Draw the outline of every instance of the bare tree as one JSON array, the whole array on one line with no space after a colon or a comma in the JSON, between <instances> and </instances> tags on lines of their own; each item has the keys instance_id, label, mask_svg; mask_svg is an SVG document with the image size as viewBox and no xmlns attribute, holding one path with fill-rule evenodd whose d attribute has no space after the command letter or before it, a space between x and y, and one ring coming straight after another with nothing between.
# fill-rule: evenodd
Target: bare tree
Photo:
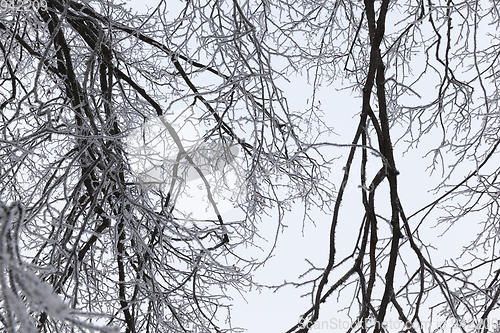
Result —
<instances>
[{"instance_id":1,"label":"bare tree","mask_svg":"<svg viewBox=\"0 0 500 333\"><path fill-rule=\"evenodd\" d=\"M498 165L499 126L497 77L499 8L496 3L485 1L405 1L323 1L281 2L273 7L287 21L272 31L275 40L283 40L276 51L286 53L290 71L306 70L317 92L321 84L339 82L362 97L353 112L359 113L359 122L350 145L333 210L330 237L330 250L324 268L311 267L307 274L312 277L299 283L301 287L310 286L311 306L287 332L306 332L318 322L322 303L338 301L352 325L347 331L385 331L384 323L390 314L395 314L403 324L399 329L414 332L432 329L424 324L434 320L434 329L450 329L438 323L453 322L458 331L498 330L498 321L493 311L498 308L500 290L497 249L499 216ZM430 158L429 173L442 168L441 179L435 186L436 196L429 195L429 204L414 212L406 212L397 175L417 172L398 169L395 147L400 151L417 148ZM447 224L447 229L455 227L459 220L471 224L469 231L479 231L470 244L464 243L463 252L447 259L444 264L434 263L431 248L446 248L446 244L431 244L425 225ZM361 198L359 205L365 214L357 223L350 212L342 209L341 203L349 194ZM349 224L356 240L349 251L339 251L338 243L349 235L336 233L340 224ZM424 152L418 145L429 137L435 144ZM360 180L352 180L356 159L360 161ZM359 190L355 193L345 191L348 182L359 184ZM368 164L380 166L374 175L367 174Z\"/></svg>"},{"instance_id":2,"label":"bare tree","mask_svg":"<svg viewBox=\"0 0 500 333\"><path fill-rule=\"evenodd\" d=\"M346 1L214 2L190 1L173 7L163 0L146 15L134 14L123 5L109 2L82 2L49 0L46 7L31 6L23 11L8 8L0 13L1 85L2 100L0 198L19 203L9 208L2 206L1 321L6 332L37 330L49 332L98 329L131 332L208 332L239 331L232 327L227 288L241 289L252 284L251 272L262 263L245 257L244 247L253 243L260 214L271 208L278 209L279 227L284 227L282 214L300 199L306 208L315 205L332 213L329 251L323 268L311 267L296 285L307 288L311 306L287 332L306 332L319 321L321 306L334 295L347 302L346 313L353 319L351 330L386 331L381 324L394 312L411 332L424 331L423 322L439 316L477 325L486 333L500 294L496 248L498 236L498 154L499 136L497 77L499 12L496 2L480 1ZM430 172L443 171L429 204L414 212L406 212L397 176L411 171L398 169L398 150L413 149L429 137L438 143L422 154L430 157ZM359 97L349 111L360 118L351 142L322 141L321 131L331 131L321 118L318 97L322 85L339 83ZM483 225L475 240L443 265L434 263L423 228L432 219L451 227L470 215ZM220 147L238 147L245 196L236 201L244 217L227 221L214 196L224 186L224 177L234 156L224 148L214 155L202 153ZM145 132L153 120L169 144L171 164L147 155L151 163L138 173L126 143L131 134L149 144ZM190 191L188 179L199 179L214 218L189 224L177 205L181 193ZM314 88L309 110L292 110L277 82L293 73L305 74ZM187 147L169 116L191 107L203 111L196 120L208 128L197 144ZM337 188L326 175L338 150L349 150ZM355 240L349 253L338 250L338 226L349 222ZM357 222L340 205L349 194L357 197L364 216ZM359 161L360 179L353 180L355 161ZM346 186L355 182L359 191L346 193ZM373 176L366 171L369 164L378 166ZM209 178L218 171L223 175L212 183ZM45 295L54 307L47 306L39 295ZM325 112L340 112L323 106Z\"/></svg>"},{"instance_id":3,"label":"bare tree","mask_svg":"<svg viewBox=\"0 0 500 333\"><path fill-rule=\"evenodd\" d=\"M244 289L252 284L250 272L261 263L245 256L242 250L252 242L260 212L272 206L283 212L304 190L321 195L325 202L334 198L326 180L321 180L321 165L300 146L310 142L306 133L294 130L295 123L312 124L314 118L290 114L281 92L275 85L270 53L262 44L264 38L255 27L253 5L234 2L190 2L171 7L163 0L147 15L134 14L121 4L110 2L83 2L50 0L16 9L10 3L0 14L0 47L4 61L1 70L1 136L0 196L4 202L16 202L24 217L2 219L2 295L1 320L4 331L72 332L76 329L130 332L216 332L239 331L230 324L231 315L226 292L228 288ZM161 120L160 127L170 141L174 162L169 169L172 173L166 186L145 186L134 171L126 143L131 134L155 118ZM240 150L243 195L236 202L243 214L241 219L225 220L214 196L225 184L224 173L215 186L206 179L213 172L225 172L234 156L223 156L235 146ZM190 192L187 182L188 177L201 179L210 210L217 218L188 224L175 208L179 192ZM209 129L195 150L186 148L176 128L165 115L194 106L203 112L196 120ZM282 198L271 180L277 174L288 179L278 187L290 189L288 197ZM68 307L58 312L41 302L44 296ZM210 146L227 147L214 156L199 154ZM32 280L28 289L19 286L24 275ZM42 285L40 295L32 292Z\"/></svg>"}]
</instances>

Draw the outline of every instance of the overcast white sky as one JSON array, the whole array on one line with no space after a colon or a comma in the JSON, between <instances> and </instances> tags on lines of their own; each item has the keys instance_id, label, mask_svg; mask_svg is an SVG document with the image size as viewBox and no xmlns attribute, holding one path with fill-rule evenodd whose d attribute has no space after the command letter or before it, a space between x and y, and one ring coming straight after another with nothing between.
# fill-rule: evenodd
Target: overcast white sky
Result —
<instances>
[{"instance_id":1,"label":"overcast white sky","mask_svg":"<svg viewBox=\"0 0 500 333\"><path fill-rule=\"evenodd\" d=\"M284 223L289 226L280 237L273 257L255 273L254 281L264 284L281 284L284 280L295 281L308 267L305 263L306 257L319 267L324 267L327 262L331 214L313 213L315 226L309 222L304 225L302 219L303 214L302 207L298 206L284 218ZM294 325L302 313L308 309L311 303L309 298L300 298L301 294L308 292L309 288L297 289L286 287L275 293L265 289L245 294L246 302L235 290L231 293L234 298L234 306L232 310L232 325L245 328L251 333L266 332L284 332ZM422 158L422 150L403 153L406 146L400 142L395 151L396 164L400 173L398 180L403 204L408 216L431 201L432 197L428 191L434 187L441 176L437 172L431 177L426 169L430 163L430 158ZM353 130L357 124L362 101L356 93L339 90L340 86L322 87L318 98L322 103L325 114L324 121L335 129L339 136L330 136L333 143L350 143L354 134ZM459 253L463 244L474 236L475 221L464 222L442 237L439 235L445 230L445 226L435 226L433 219L427 219L421 230L426 230L425 239L428 243L437 245L441 250L433 252L435 263L443 262L451 253ZM343 202L337 234L352 235L352 223L358 228L362 215L362 211L359 206L360 191L356 187L359 182L359 177L355 172L351 178L350 190ZM311 88L305 85L305 78L290 78L291 83L283 83L282 87L292 109L305 109L307 100L311 98ZM320 320L332 324L317 332L340 332L346 329L333 329L334 323L351 321L347 312L337 313L348 304L341 300L337 302L336 295L332 295L328 302L324 305ZM267 251L272 244L277 226L277 216L264 217L259 227L260 233L268 242L261 241L257 244ZM326 152L332 156L343 154L343 158L337 160L333 168L339 180L346 158L347 148L329 148ZM350 252L353 246L350 237L338 237L346 243L336 245L339 250L337 258L341 258L341 254ZM145 6L154 7L157 1L146 1L133 0L130 5L140 12ZM255 256L264 257L267 253L248 248L248 257ZM436 138L430 137L420 145L421 149L428 145L432 145ZM396 127L393 131L393 141L400 136ZM397 317L392 314L386 319L397 321ZM436 90L430 85L429 92L434 94ZM389 331L397 332L399 327L394 327ZM464 168L464 172L456 178L467 175ZM411 223L419 223L415 218Z\"/></svg>"}]
</instances>

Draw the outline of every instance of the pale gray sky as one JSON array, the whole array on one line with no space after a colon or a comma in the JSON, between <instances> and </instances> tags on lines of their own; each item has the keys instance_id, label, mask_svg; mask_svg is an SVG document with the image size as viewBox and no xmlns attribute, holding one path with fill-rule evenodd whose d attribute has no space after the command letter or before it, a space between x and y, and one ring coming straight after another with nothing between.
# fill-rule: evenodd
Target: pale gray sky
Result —
<instances>
[{"instance_id":1,"label":"pale gray sky","mask_svg":"<svg viewBox=\"0 0 500 333\"><path fill-rule=\"evenodd\" d=\"M308 268L304 259L310 260L318 267L324 267L327 262L331 215L313 211L315 226L310 222L302 223L303 208L299 205L285 217L284 222L288 227L280 236L272 258L264 266L255 272L254 281L263 284L276 285L288 281L298 281L298 276ZM301 314L307 310L311 304L310 299L299 297L304 293L309 292L310 288L296 289L288 286L274 293L267 289L245 293L246 302L236 291L229 292L234 298L234 305L231 312L234 326L246 328L249 333L270 332L284 332L294 325ZM431 157L422 158L422 152L426 151L425 147L433 147L440 136L431 135L422 142L418 150L411 150L403 154L407 147L404 142L399 142L395 152L396 164L400 173L398 180L403 205L408 216L430 202L433 197L428 191L438 184L441 175L437 171L432 177L426 169L430 165ZM361 106L359 95L348 90L341 91L342 85L321 88L317 97L323 108L325 122L334 129L337 134L330 137L331 142L346 144L351 142ZM452 254L460 253L463 244L474 237L477 224L473 220L463 221L444 236L440 236L446 229L446 225L436 226L434 219L427 219L420 230L424 240L430 244L435 245L439 250L427 249L432 253L435 264L444 264L444 260ZM343 243L337 245L338 252L337 259L352 252L352 240L356 235L363 213L360 203L359 177L355 168L343 204L337 234L346 235L339 238ZM324 304L319 322L323 322L323 329L312 332L338 332L345 331L345 325L352 319L347 311L338 312L349 305L349 292L355 285L348 285L340 298L335 294ZM281 88L284 89L291 109L304 110L312 92L304 77L290 77L290 83L282 82ZM269 241L258 240L256 244L264 248L263 252L255 248L249 248L246 253L248 257L265 257L273 242L277 226L277 217L275 212L270 212L271 216L264 216L259 226L260 235ZM338 187L348 148L329 147L322 150L330 157L343 155L332 167ZM154 7L156 2L135 0L130 3L139 11L145 6ZM378 207L380 214L389 208L380 194L378 199L381 203ZM398 321L394 310L387 317L388 325ZM392 132L394 142L402 133L402 129L395 127ZM462 173L457 173L457 178L466 176L468 168L464 168ZM430 83L428 89L430 94L435 95L435 87ZM415 218L410 221L412 226L416 225L421 219ZM399 329L395 324L389 330L396 333ZM337 275L333 272L331 280Z\"/></svg>"}]
</instances>

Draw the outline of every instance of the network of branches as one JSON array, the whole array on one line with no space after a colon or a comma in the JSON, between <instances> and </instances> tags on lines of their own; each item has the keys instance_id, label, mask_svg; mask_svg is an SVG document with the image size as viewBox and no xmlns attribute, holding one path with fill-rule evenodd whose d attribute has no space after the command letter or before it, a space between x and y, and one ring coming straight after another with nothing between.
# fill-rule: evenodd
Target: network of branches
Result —
<instances>
[{"instance_id":1,"label":"network of branches","mask_svg":"<svg viewBox=\"0 0 500 333\"><path fill-rule=\"evenodd\" d=\"M387 331L381 323L394 312L410 333L425 332L424 322L435 316L479 325L487 333L500 295L497 244L499 237L499 152L498 69L500 9L494 1L411 0L315 1L191 1L175 3L160 1L144 15L112 1L47 0L47 8L0 11L0 49L3 60L0 70L0 201L13 204L0 206L0 324L4 332L241 332L232 325L229 289L241 290L256 285L251 273L269 259L255 260L244 252L259 236L259 221L271 211L276 212L279 235L287 211L302 203L306 222L312 206L329 214L329 253L322 253L298 281L270 287L275 289L300 287L311 302L298 323L291 323L288 332L307 332L319 322L322 306L336 302L353 321L349 331ZM195 168L203 184L213 218L188 224L176 206L178 192L189 191L185 171L176 168L170 184L161 188L137 185L126 144L129 135L152 119L159 118L177 146L173 155L195 164L164 115L189 107L200 110L197 121L207 129L202 138L207 148L222 143L239 148L245 196L236 202L241 218L227 218L213 198L219 187L209 186L201 167ZM398 169L398 152L417 150L430 161L428 173L440 174L428 204L413 212L406 211L397 178L411 171ZM443 263L436 263L424 229L430 224L443 224L451 228L463 221L474 224L477 235L461 252ZM287 103L287 91L280 87L293 75L307 79L311 90L306 109L297 109ZM322 114L349 113L358 120L350 141L327 136L334 130ZM351 94L349 105L320 105L318 94L340 86ZM355 196L363 216L358 220L341 206L348 196ZM334 163L343 163L340 179L328 173ZM338 249L340 239L352 239L349 249ZM348 223L352 236L336 232ZM377 165L375 173L367 173L368 165ZM354 182L357 191L345 191Z\"/></svg>"}]
</instances>

